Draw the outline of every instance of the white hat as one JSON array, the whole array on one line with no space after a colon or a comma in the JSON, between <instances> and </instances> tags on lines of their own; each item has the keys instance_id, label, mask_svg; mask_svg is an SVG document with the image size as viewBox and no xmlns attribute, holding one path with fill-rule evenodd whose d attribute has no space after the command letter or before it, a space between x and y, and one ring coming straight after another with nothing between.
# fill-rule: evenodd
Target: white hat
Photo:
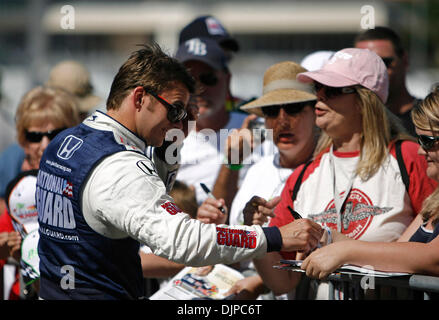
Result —
<instances>
[{"instance_id":1,"label":"white hat","mask_svg":"<svg viewBox=\"0 0 439 320\"><path fill-rule=\"evenodd\" d=\"M326 62L332 57L335 52L333 51L327 51L321 50L323 51L317 51L307 55L303 59L300 64L303 67L309 71L313 71L321 69Z\"/></svg>"},{"instance_id":2,"label":"white hat","mask_svg":"<svg viewBox=\"0 0 439 320\"><path fill-rule=\"evenodd\" d=\"M28 233L38 228L38 215L36 207L35 195L36 191L36 183L37 177L33 174L35 170L24 172L18 176L18 179L14 179L8 186L6 195L8 211L12 218L16 230L23 234Z\"/></svg>"}]
</instances>

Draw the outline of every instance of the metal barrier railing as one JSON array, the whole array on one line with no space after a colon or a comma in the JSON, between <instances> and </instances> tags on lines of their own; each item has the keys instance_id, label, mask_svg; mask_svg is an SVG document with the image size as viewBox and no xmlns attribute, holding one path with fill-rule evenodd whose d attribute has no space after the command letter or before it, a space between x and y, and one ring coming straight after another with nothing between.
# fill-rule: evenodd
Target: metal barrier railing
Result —
<instances>
[{"instance_id":1,"label":"metal barrier railing","mask_svg":"<svg viewBox=\"0 0 439 320\"><path fill-rule=\"evenodd\" d=\"M316 293L319 286L322 282L309 278L304 275L295 291L295 299L300 300L306 300L320 298L332 300L424 300L439 299L439 277L428 276L424 275L415 275L399 277L376 277L366 274L362 275L350 274L330 274L325 282L328 286L327 297L318 297Z\"/></svg>"},{"instance_id":2,"label":"metal barrier railing","mask_svg":"<svg viewBox=\"0 0 439 320\"><path fill-rule=\"evenodd\" d=\"M329 300L385 300L390 299L427 300L439 298L439 277L435 277L422 275L415 275L399 277L375 277L368 275L335 274L328 276L329 292Z\"/></svg>"},{"instance_id":3,"label":"metal barrier railing","mask_svg":"<svg viewBox=\"0 0 439 320\"><path fill-rule=\"evenodd\" d=\"M424 275L415 275L399 277L374 277L370 275L338 274L333 274L328 276L327 281L329 288L329 300L379 300L398 299L421 300L439 299L439 277L428 276ZM301 300L309 299L308 294L311 282L316 280L303 276L298 288L296 288L296 299ZM150 296L159 289L156 279L152 279L144 278L145 294L146 298ZM3 296L3 270L0 268L0 300L6 299Z\"/></svg>"}]
</instances>

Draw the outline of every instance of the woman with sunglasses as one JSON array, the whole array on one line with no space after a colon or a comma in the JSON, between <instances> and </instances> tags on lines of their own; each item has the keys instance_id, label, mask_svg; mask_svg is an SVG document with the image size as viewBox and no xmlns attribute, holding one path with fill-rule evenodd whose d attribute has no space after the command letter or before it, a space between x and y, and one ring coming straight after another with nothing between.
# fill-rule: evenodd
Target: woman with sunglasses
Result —
<instances>
[{"instance_id":1,"label":"woman with sunglasses","mask_svg":"<svg viewBox=\"0 0 439 320\"><path fill-rule=\"evenodd\" d=\"M371 51L364 49L349 49L338 51L320 70L298 74L297 79L302 82L315 84L317 99L315 109L316 123L323 131L317 146L313 161L295 170L288 180L281 196L282 200L275 209L270 226L280 226L293 220L293 210L327 228L321 243L342 240L357 239L367 241L378 241L391 242L400 239L407 240L414 230L411 224L414 219L419 220L422 203L427 196L432 193L436 184L425 174L426 164L425 159L417 154L418 147L403 130L400 125L385 107L388 91L388 79L385 66L380 57ZM271 267L282 258L293 259L297 255L285 253L274 253L261 260L255 260L257 269L266 283L273 291L281 293L291 290L296 284L297 279L291 273L275 270ZM315 297L324 299L327 294L324 290ZM404 183L403 177L407 177L408 183ZM395 154L401 152L401 157Z\"/></svg>"},{"instance_id":2,"label":"woman with sunglasses","mask_svg":"<svg viewBox=\"0 0 439 320\"><path fill-rule=\"evenodd\" d=\"M25 94L21 100L16 113L16 121L17 139L25 154L25 158L21 167L23 172L15 179L10 182L7 188L11 194L23 180L19 176L30 174L39 168L40 160L44 151L52 139L60 132L68 127L72 127L80 122L79 113L76 99L72 95L61 89L46 87L36 87ZM17 207L9 207L9 210L5 210L0 218L0 232L9 232L9 239L8 244L10 256L14 257L17 261L20 260L20 246L22 237L34 230L29 227L37 225L37 215L27 211L27 214L23 214L23 210L29 210L29 208L20 208L18 202ZM10 296L18 298L19 292L15 292ZM21 193L27 192L22 188ZM17 284L14 288L19 289Z\"/></svg>"},{"instance_id":3,"label":"woman with sunglasses","mask_svg":"<svg viewBox=\"0 0 439 320\"><path fill-rule=\"evenodd\" d=\"M80 122L78 111L77 103L74 97L62 89L47 87L36 87L24 95L18 107L16 114L16 125L18 142L24 150L25 154L25 162L22 167L27 170L34 169L38 169L40 160L43 153L48 144L59 132Z\"/></svg>"},{"instance_id":4,"label":"woman with sunglasses","mask_svg":"<svg viewBox=\"0 0 439 320\"><path fill-rule=\"evenodd\" d=\"M336 242L314 252L303 262L302 267L308 276L321 279L325 278L333 271L345 263L359 265L371 265L376 270L422 274L439 276L439 237L439 187L424 201L421 212L411 225L409 237L401 237L397 243L372 243L361 241ZM439 126L439 89L431 93L417 106L412 110L412 117L421 146L417 152L427 160L428 166L426 170L427 175L439 183L439 146L438 142Z\"/></svg>"}]
</instances>

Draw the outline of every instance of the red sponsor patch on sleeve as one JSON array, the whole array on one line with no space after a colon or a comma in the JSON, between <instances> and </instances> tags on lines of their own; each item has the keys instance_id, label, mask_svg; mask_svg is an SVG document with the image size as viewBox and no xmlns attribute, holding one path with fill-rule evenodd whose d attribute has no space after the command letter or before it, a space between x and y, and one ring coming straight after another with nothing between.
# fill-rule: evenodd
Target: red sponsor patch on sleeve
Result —
<instances>
[{"instance_id":1,"label":"red sponsor patch on sleeve","mask_svg":"<svg viewBox=\"0 0 439 320\"><path fill-rule=\"evenodd\" d=\"M165 209L169 214L174 215L183 211L175 204L171 202L165 202L165 203L160 206Z\"/></svg>"},{"instance_id":2,"label":"red sponsor patch on sleeve","mask_svg":"<svg viewBox=\"0 0 439 320\"><path fill-rule=\"evenodd\" d=\"M234 247L247 248L252 249L256 248L257 240L257 233L254 231L248 231L240 229L236 229L217 227L217 244L222 245Z\"/></svg>"}]
</instances>

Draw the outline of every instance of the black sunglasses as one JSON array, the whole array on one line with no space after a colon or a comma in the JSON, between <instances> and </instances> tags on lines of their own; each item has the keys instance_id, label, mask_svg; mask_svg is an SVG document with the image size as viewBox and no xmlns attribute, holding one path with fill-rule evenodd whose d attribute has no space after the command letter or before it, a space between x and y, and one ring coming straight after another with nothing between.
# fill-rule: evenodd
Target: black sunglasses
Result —
<instances>
[{"instance_id":1,"label":"black sunglasses","mask_svg":"<svg viewBox=\"0 0 439 320\"><path fill-rule=\"evenodd\" d=\"M218 81L218 77L213 72L210 72L206 73L200 74L198 78L201 84L212 87L213 86L217 85Z\"/></svg>"},{"instance_id":2,"label":"black sunglasses","mask_svg":"<svg viewBox=\"0 0 439 320\"><path fill-rule=\"evenodd\" d=\"M275 118L279 115L280 109L283 109L288 116L293 116L301 112L306 106L311 106L313 109L316 103L316 100L310 100L312 101L307 101L303 102L286 104L282 105L277 105L271 106L261 107L262 112L264 116L272 118Z\"/></svg>"},{"instance_id":3,"label":"black sunglasses","mask_svg":"<svg viewBox=\"0 0 439 320\"><path fill-rule=\"evenodd\" d=\"M314 82L314 84L315 92L318 93L322 88L326 98L329 99L345 94L351 94L356 92L356 91L355 87L332 87L324 85L318 82Z\"/></svg>"},{"instance_id":4,"label":"black sunglasses","mask_svg":"<svg viewBox=\"0 0 439 320\"><path fill-rule=\"evenodd\" d=\"M64 126L63 128L61 128L45 132L27 131L26 129L25 136L26 140L33 143L37 143L41 141L45 135L46 136L47 136L49 140L53 140L57 134L66 129Z\"/></svg>"},{"instance_id":5,"label":"black sunglasses","mask_svg":"<svg viewBox=\"0 0 439 320\"><path fill-rule=\"evenodd\" d=\"M393 57L382 57L382 59L387 69L388 68L389 68L392 63L393 62L395 58Z\"/></svg>"},{"instance_id":6,"label":"black sunglasses","mask_svg":"<svg viewBox=\"0 0 439 320\"><path fill-rule=\"evenodd\" d=\"M430 136L426 135L418 135L418 142L422 148L426 151L427 151L433 148L436 142L439 141L439 137Z\"/></svg>"},{"instance_id":7,"label":"black sunglasses","mask_svg":"<svg viewBox=\"0 0 439 320\"><path fill-rule=\"evenodd\" d=\"M178 102L173 104L172 104L162 97L154 92L150 90L145 88L146 93L147 92L160 102L163 105L167 108L168 112L167 111L167 116L168 120L172 123L177 123L182 120L186 118L187 114L183 104Z\"/></svg>"}]
</instances>

